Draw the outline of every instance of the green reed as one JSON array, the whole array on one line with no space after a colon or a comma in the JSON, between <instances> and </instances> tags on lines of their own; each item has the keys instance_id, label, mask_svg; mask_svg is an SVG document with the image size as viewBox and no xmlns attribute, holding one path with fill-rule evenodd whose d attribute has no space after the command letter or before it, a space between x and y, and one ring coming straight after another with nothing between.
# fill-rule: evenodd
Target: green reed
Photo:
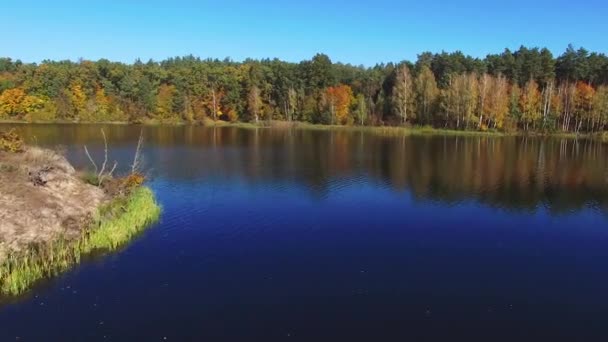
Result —
<instances>
[{"instance_id":1,"label":"green reed","mask_svg":"<svg viewBox=\"0 0 608 342\"><path fill-rule=\"evenodd\" d=\"M161 210L149 188L141 187L134 190L127 196L116 198L98 210L90 226L84 230L80 238L72 240L59 239L47 244L38 244L18 253L10 254L0 266L0 293L7 295L17 295L21 294L31 287L36 281L58 275L80 262L82 256L97 251L113 251L128 242L150 224L158 219Z\"/></svg>"}]
</instances>

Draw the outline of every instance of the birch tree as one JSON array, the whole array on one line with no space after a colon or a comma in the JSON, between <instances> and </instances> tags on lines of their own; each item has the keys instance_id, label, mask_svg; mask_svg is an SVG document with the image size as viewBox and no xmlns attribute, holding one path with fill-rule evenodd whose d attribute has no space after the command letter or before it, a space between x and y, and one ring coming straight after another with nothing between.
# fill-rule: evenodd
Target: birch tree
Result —
<instances>
[{"instance_id":1,"label":"birch tree","mask_svg":"<svg viewBox=\"0 0 608 342\"><path fill-rule=\"evenodd\" d=\"M424 120L427 124L431 122L431 114L434 112L439 94L439 90L433 73L427 65L422 67L420 72L415 81L416 96L417 96L420 119Z\"/></svg>"},{"instance_id":2,"label":"birch tree","mask_svg":"<svg viewBox=\"0 0 608 342\"><path fill-rule=\"evenodd\" d=\"M392 97L392 102L395 113L401 118L402 124L406 123L408 119L414 117L413 113L414 99L412 93L413 86L412 79L408 66L404 64L397 68L395 84L393 88Z\"/></svg>"},{"instance_id":3,"label":"birch tree","mask_svg":"<svg viewBox=\"0 0 608 342\"><path fill-rule=\"evenodd\" d=\"M254 85L255 86L251 86L248 96L248 110L250 114L253 118L256 123L259 121L260 112L262 105L261 97L260 95L260 91L258 87Z\"/></svg>"}]
</instances>

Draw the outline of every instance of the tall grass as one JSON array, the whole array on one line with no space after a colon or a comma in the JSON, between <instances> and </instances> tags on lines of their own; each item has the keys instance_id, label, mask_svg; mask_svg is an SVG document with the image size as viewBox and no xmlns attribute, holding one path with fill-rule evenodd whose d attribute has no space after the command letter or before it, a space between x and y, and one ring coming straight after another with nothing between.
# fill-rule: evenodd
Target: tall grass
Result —
<instances>
[{"instance_id":1,"label":"tall grass","mask_svg":"<svg viewBox=\"0 0 608 342\"><path fill-rule=\"evenodd\" d=\"M344 125L316 124L305 122L272 120L274 121L263 121L259 123L248 123L212 122L207 126L249 128L253 129L266 128L276 128L327 131L338 131L365 132L382 136L392 137L411 136L484 136L495 137L518 136L550 137L574 139L594 139L608 142L608 133L597 133L593 134L587 133L559 132L560 131L550 132L503 131L494 129L482 131L483 130L469 129L438 128L427 125L423 126L362 126Z\"/></svg>"},{"instance_id":2,"label":"tall grass","mask_svg":"<svg viewBox=\"0 0 608 342\"><path fill-rule=\"evenodd\" d=\"M19 295L31 287L36 281L57 275L80 262L82 256L95 251L113 251L128 242L136 235L145 229L147 225L157 220L160 214L160 209L151 190L145 187L139 187L126 196L116 198L98 210L91 224L78 239L72 240L58 239L52 243L33 246L25 251L9 255L4 263L0 265L0 293L8 295Z\"/></svg>"}]
</instances>

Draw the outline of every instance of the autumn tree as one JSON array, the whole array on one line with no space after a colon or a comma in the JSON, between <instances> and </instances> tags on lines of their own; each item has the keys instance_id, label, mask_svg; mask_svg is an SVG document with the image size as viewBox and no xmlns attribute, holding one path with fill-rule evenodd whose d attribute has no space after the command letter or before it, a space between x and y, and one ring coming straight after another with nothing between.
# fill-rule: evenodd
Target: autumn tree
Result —
<instances>
[{"instance_id":1,"label":"autumn tree","mask_svg":"<svg viewBox=\"0 0 608 342\"><path fill-rule=\"evenodd\" d=\"M512 83L509 87L509 113L508 118L511 120L508 120L508 126L504 128L510 130L517 130L517 125L520 120L522 116L520 106L521 89L517 83Z\"/></svg>"},{"instance_id":2,"label":"autumn tree","mask_svg":"<svg viewBox=\"0 0 608 342\"><path fill-rule=\"evenodd\" d=\"M580 81L576 83L576 88L574 101L576 117L575 130L578 132L585 121L587 122L587 127L590 127L590 123L592 118L592 111L594 99L595 91L589 84Z\"/></svg>"},{"instance_id":3,"label":"autumn tree","mask_svg":"<svg viewBox=\"0 0 608 342\"><path fill-rule=\"evenodd\" d=\"M464 109L463 116L465 120L467 130L471 123L475 124L477 119L476 115L476 109L478 105L478 79L476 75L471 73L471 74L461 76L461 83L460 90L461 94L462 108Z\"/></svg>"},{"instance_id":4,"label":"autumn tree","mask_svg":"<svg viewBox=\"0 0 608 342\"><path fill-rule=\"evenodd\" d=\"M444 122L444 126L447 127L452 121L456 121L459 115L460 110L459 105L458 96L458 92L455 85L454 78L450 78L446 88L441 90L440 95L440 106L445 114Z\"/></svg>"},{"instance_id":5,"label":"autumn tree","mask_svg":"<svg viewBox=\"0 0 608 342\"><path fill-rule=\"evenodd\" d=\"M357 120L357 121L360 125L364 125L366 120L367 120L368 115L367 102L363 94L358 94L356 100L356 107L355 112Z\"/></svg>"},{"instance_id":6,"label":"autumn tree","mask_svg":"<svg viewBox=\"0 0 608 342\"><path fill-rule=\"evenodd\" d=\"M542 103L541 107L542 113L542 126L544 130L548 120L550 119L552 111L551 112L552 107L551 106L554 90L554 82L551 80L547 80L546 84L541 93L541 99Z\"/></svg>"},{"instance_id":7,"label":"autumn tree","mask_svg":"<svg viewBox=\"0 0 608 342\"><path fill-rule=\"evenodd\" d=\"M262 100L260 94L260 89L255 85L250 87L247 99L248 106L248 110L254 122L258 123L262 107Z\"/></svg>"},{"instance_id":8,"label":"autumn tree","mask_svg":"<svg viewBox=\"0 0 608 342\"><path fill-rule=\"evenodd\" d=\"M286 114L286 118L289 122L293 120L294 112L296 111L298 104L297 99L298 101L298 95L296 91L293 87L292 87L288 89L287 97L285 102L286 104L286 108L285 112Z\"/></svg>"},{"instance_id":9,"label":"autumn tree","mask_svg":"<svg viewBox=\"0 0 608 342\"><path fill-rule=\"evenodd\" d=\"M450 78L447 89L445 89L442 95L441 106L446 112L447 118L453 121L455 119L457 129L460 125L463 121L468 129L469 124L474 122L478 99L478 88L477 77L473 74L463 74L461 75L453 75Z\"/></svg>"},{"instance_id":10,"label":"autumn tree","mask_svg":"<svg viewBox=\"0 0 608 342\"><path fill-rule=\"evenodd\" d=\"M479 120L478 127L481 128L483 123L484 115L489 116L492 110L491 106L492 104L490 98L491 93L494 81L493 77L486 73L484 73L479 77L478 86L478 97L479 101L478 106L478 114Z\"/></svg>"},{"instance_id":11,"label":"autumn tree","mask_svg":"<svg viewBox=\"0 0 608 342\"><path fill-rule=\"evenodd\" d=\"M593 107L595 123L594 127L596 131L597 130L603 129L608 122L608 86L600 86L595 93Z\"/></svg>"},{"instance_id":12,"label":"autumn tree","mask_svg":"<svg viewBox=\"0 0 608 342\"><path fill-rule=\"evenodd\" d=\"M341 84L337 86L327 88L325 94L327 105L332 118L332 123L343 124L347 124L349 117L351 104L354 100L352 90L350 86Z\"/></svg>"},{"instance_id":13,"label":"autumn tree","mask_svg":"<svg viewBox=\"0 0 608 342\"><path fill-rule=\"evenodd\" d=\"M104 119L108 117L110 109L110 101L103 88L98 86L95 92L95 99L96 113L98 117L104 118Z\"/></svg>"},{"instance_id":14,"label":"autumn tree","mask_svg":"<svg viewBox=\"0 0 608 342\"><path fill-rule=\"evenodd\" d=\"M562 110L562 130L565 131L569 130L571 126L571 121L575 114L575 105L576 87L574 83L565 82L560 85L558 92L558 96L560 100L560 104L559 106Z\"/></svg>"},{"instance_id":15,"label":"autumn tree","mask_svg":"<svg viewBox=\"0 0 608 342\"><path fill-rule=\"evenodd\" d=\"M120 114L120 110L111 106L111 102L105 91L101 86L97 86L94 95L87 99L85 108L78 115L79 120L86 122L98 122L119 120L124 119Z\"/></svg>"},{"instance_id":16,"label":"autumn tree","mask_svg":"<svg viewBox=\"0 0 608 342\"><path fill-rule=\"evenodd\" d=\"M548 49L521 47L516 50L506 50L480 59L459 52L421 53L414 64L406 61L399 64L388 63L365 67L333 62L328 56L320 54L299 63L284 62L277 59L247 59L241 62L231 60L203 59L194 56L174 57L159 61L124 63L103 59L96 61L47 61L29 64L0 57L1 118L13 120L48 121L58 119L80 121L142 121L154 119L196 122L209 117L233 121L241 119L256 120L251 108L256 108L258 120L271 118L326 123L391 124L396 116L398 123L430 124L444 127L512 129L561 129L565 131L595 131L605 128L601 88L608 85L608 59L606 55L571 46L556 59ZM539 92L538 111L530 109L530 93L529 80L535 80ZM345 102L339 91L341 84L351 89L350 105L339 108L338 102ZM250 106L253 85L257 86L257 105ZM364 104L368 116L362 120Z\"/></svg>"},{"instance_id":17,"label":"autumn tree","mask_svg":"<svg viewBox=\"0 0 608 342\"><path fill-rule=\"evenodd\" d=\"M431 122L431 114L436 110L436 104L439 94L439 90L434 75L428 66L424 65L416 78L415 83L416 96L418 105L417 106L419 113L419 117L427 124Z\"/></svg>"},{"instance_id":18,"label":"autumn tree","mask_svg":"<svg viewBox=\"0 0 608 342\"><path fill-rule=\"evenodd\" d=\"M204 106L206 109L208 116L216 120L223 114L220 106L225 96L225 92L221 89L217 90L215 88L204 94L206 95L203 100Z\"/></svg>"},{"instance_id":19,"label":"autumn tree","mask_svg":"<svg viewBox=\"0 0 608 342\"><path fill-rule=\"evenodd\" d=\"M508 114L509 110L509 86L508 82L504 76L500 75L497 77L492 77L489 86L490 89L486 99L484 101L484 111L487 115L488 127L502 128L505 118Z\"/></svg>"},{"instance_id":20,"label":"autumn tree","mask_svg":"<svg viewBox=\"0 0 608 342\"><path fill-rule=\"evenodd\" d=\"M176 90L174 85L165 84L161 84L159 88L158 93L156 97L157 104L156 105L156 117L162 120L168 119L174 114L173 107L174 96L176 95Z\"/></svg>"},{"instance_id":21,"label":"autumn tree","mask_svg":"<svg viewBox=\"0 0 608 342\"><path fill-rule=\"evenodd\" d=\"M408 118L412 119L415 117L414 112L414 107L413 84L409 68L405 63L396 69L396 74L395 83L392 90L392 101L394 112L400 117L403 124L407 122Z\"/></svg>"},{"instance_id":22,"label":"autumn tree","mask_svg":"<svg viewBox=\"0 0 608 342\"><path fill-rule=\"evenodd\" d=\"M557 129L559 124L559 119L563 112L563 102L561 96L561 87L552 87L549 106L549 114L555 122L553 124L553 128Z\"/></svg>"},{"instance_id":23,"label":"autumn tree","mask_svg":"<svg viewBox=\"0 0 608 342\"><path fill-rule=\"evenodd\" d=\"M526 130L530 130L529 129L530 124L535 124L539 120L541 115L540 110L540 93L536 81L531 80L527 82L522 90L520 98L520 107L522 115L522 121Z\"/></svg>"},{"instance_id":24,"label":"autumn tree","mask_svg":"<svg viewBox=\"0 0 608 342\"><path fill-rule=\"evenodd\" d=\"M23 88L13 88L3 91L0 95L0 118L13 119L23 118L27 114L36 110L42 107L43 101L37 97L29 95L25 92Z\"/></svg>"},{"instance_id":25,"label":"autumn tree","mask_svg":"<svg viewBox=\"0 0 608 342\"><path fill-rule=\"evenodd\" d=\"M82 85L78 82L72 82L67 90L67 94L70 101L71 107L72 105L73 112L72 116L77 118L82 115L86 113L86 108L87 98L86 94L83 89Z\"/></svg>"}]
</instances>

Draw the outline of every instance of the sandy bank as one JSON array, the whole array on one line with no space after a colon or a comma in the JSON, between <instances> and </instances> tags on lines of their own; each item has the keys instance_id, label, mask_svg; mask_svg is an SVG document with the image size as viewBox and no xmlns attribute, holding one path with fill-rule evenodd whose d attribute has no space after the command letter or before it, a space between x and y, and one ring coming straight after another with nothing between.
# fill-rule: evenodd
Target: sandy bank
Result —
<instances>
[{"instance_id":1,"label":"sandy bank","mask_svg":"<svg viewBox=\"0 0 608 342\"><path fill-rule=\"evenodd\" d=\"M84 180L62 155L49 150L26 146L20 153L0 151L0 295L18 295L28 290L39 280L57 275L80 262L82 256L94 252L113 251L131 240L160 216L160 209L151 190L142 185L144 176L135 172L121 178L114 178L109 174L103 178L102 186L94 186Z\"/></svg>"},{"instance_id":2,"label":"sandy bank","mask_svg":"<svg viewBox=\"0 0 608 342\"><path fill-rule=\"evenodd\" d=\"M0 151L0 265L8 253L22 250L33 244L51 241L60 237L67 239L76 238L96 210L103 202L108 200L102 189L86 183L79 178L75 170L64 157L52 151L35 147L27 147L23 153L12 153Z\"/></svg>"}]
</instances>

